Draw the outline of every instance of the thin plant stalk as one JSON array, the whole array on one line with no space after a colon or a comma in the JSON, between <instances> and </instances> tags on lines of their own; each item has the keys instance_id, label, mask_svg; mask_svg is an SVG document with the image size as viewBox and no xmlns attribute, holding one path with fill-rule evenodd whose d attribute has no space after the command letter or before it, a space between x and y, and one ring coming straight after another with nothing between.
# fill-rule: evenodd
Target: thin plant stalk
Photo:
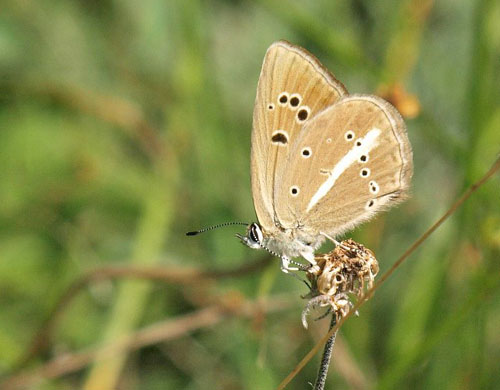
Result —
<instances>
[{"instance_id":1,"label":"thin plant stalk","mask_svg":"<svg viewBox=\"0 0 500 390\"><path fill-rule=\"evenodd\" d=\"M330 336L325 344L323 352L319 369L317 375L314 387L314 390L323 390L326 382L327 376L332 354L336 338L337 331ZM329 332L336 324L336 314L332 312L332 317L329 329Z\"/></svg>"}]
</instances>

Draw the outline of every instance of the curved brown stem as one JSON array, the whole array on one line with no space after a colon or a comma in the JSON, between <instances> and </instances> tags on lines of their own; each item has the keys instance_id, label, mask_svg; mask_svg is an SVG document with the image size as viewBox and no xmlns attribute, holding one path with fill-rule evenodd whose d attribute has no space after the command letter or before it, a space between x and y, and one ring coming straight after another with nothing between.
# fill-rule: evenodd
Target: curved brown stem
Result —
<instances>
[{"instance_id":1,"label":"curved brown stem","mask_svg":"<svg viewBox=\"0 0 500 390\"><path fill-rule=\"evenodd\" d=\"M29 347L11 371L11 374L18 371L41 353L47 349L50 344L54 330L58 321L65 309L77 294L88 284L104 280L123 278L144 279L158 282L180 284L189 284L198 283L203 280L239 277L255 272L267 266L273 259L270 257L265 257L260 260L231 269L225 270L201 271L196 269L156 267L118 266L104 267L93 270L83 275L76 280L67 288L50 313L45 321L33 337Z\"/></svg>"},{"instance_id":2,"label":"curved brown stem","mask_svg":"<svg viewBox=\"0 0 500 390\"><path fill-rule=\"evenodd\" d=\"M11 375L0 382L0 389L5 390L11 390L25 388L31 388L44 379L53 379L81 369L92 363L97 356L111 356L128 351L132 351L146 346L179 338L196 330L214 326L229 318L242 317L251 317L261 314L282 311L294 306L294 299L290 300L287 296L280 295L272 297L264 301L243 301L237 305L221 302L190 313L156 323L139 330L125 337L117 339L110 343L87 348L81 351L61 354L46 362L35 369Z\"/></svg>"}]
</instances>

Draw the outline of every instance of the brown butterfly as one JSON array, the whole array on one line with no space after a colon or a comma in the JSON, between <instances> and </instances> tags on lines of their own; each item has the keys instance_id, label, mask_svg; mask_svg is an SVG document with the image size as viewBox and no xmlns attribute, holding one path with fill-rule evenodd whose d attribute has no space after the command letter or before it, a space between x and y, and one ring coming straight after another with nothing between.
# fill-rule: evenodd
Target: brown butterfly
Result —
<instances>
[{"instance_id":1,"label":"brown butterfly","mask_svg":"<svg viewBox=\"0 0 500 390\"><path fill-rule=\"evenodd\" d=\"M251 174L253 199L258 221L249 225L245 236L237 236L249 247L266 249L282 258L282 268L285 272L298 269L292 258L301 256L315 265L314 252L327 237L336 243L335 237L370 219L377 213L405 199L412 176L412 153L403 119L396 109L381 98L371 95L349 95L345 87L308 51L285 41L278 41L270 46L265 56L258 84L253 119L251 158Z\"/></svg>"}]
</instances>

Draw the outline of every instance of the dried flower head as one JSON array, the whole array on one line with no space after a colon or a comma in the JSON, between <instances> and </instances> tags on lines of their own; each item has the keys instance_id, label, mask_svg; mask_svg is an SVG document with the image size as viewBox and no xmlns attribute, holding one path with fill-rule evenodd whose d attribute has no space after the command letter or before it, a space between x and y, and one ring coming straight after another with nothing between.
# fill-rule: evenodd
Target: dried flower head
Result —
<instances>
[{"instance_id":1,"label":"dried flower head","mask_svg":"<svg viewBox=\"0 0 500 390\"><path fill-rule=\"evenodd\" d=\"M307 316L311 309L319 307L329 307L326 315L332 311L339 318L345 316L353 305L348 296L354 295L358 298L362 297L366 288L370 289L379 270L378 263L372 251L351 239L347 239L329 253L316 255L315 259L318 265L310 267L306 274L311 284L311 290L304 298L310 299L302 314L302 321L305 328L307 328Z\"/></svg>"}]
</instances>

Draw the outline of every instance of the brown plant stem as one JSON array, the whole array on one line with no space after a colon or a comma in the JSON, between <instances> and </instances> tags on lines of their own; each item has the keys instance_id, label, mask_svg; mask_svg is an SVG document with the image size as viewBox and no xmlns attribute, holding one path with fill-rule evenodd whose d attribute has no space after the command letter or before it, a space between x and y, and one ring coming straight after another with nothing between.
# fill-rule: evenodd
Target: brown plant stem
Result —
<instances>
[{"instance_id":1,"label":"brown plant stem","mask_svg":"<svg viewBox=\"0 0 500 390\"><path fill-rule=\"evenodd\" d=\"M156 323L107 344L91 347L79 352L61 354L33 370L12 375L0 383L0 389L5 390L11 390L25 388L32 388L37 383L44 379L52 379L81 369L93 362L96 356L113 356L117 354L135 350L150 345L167 341L184 336L196 330L215 326L228 318L251 317L265 313L276 312L286 310L294 305L296 301L282 295L273 297L264 301L246 301L229 305L224 302L204 308L186 315Z\"/></svg>"},{"instance_id":2,"label":"brown plant stem","mask_svg":"<svg viewBox=\"0 0 500 390\"><path fill-rule=\"evenodd\" d=\"M83 288L92 283L104 280L123 278L144 279L159 282L181 284L189 284L198 283L203 280L218 279L234 277L240 277L257 271L265 267L272 261L272 257L265 257L258 261L227 270L203 271L196 269L178 268L159 266L152 267L122 266L103 267L90 271L77 279L70 285L59 299L45 321L33 337L29 347L11 372L12 373L21 369L28 363L41 353L47 349L50 344L57 322L68 305Z\"/></svg>"}]
</instances>

